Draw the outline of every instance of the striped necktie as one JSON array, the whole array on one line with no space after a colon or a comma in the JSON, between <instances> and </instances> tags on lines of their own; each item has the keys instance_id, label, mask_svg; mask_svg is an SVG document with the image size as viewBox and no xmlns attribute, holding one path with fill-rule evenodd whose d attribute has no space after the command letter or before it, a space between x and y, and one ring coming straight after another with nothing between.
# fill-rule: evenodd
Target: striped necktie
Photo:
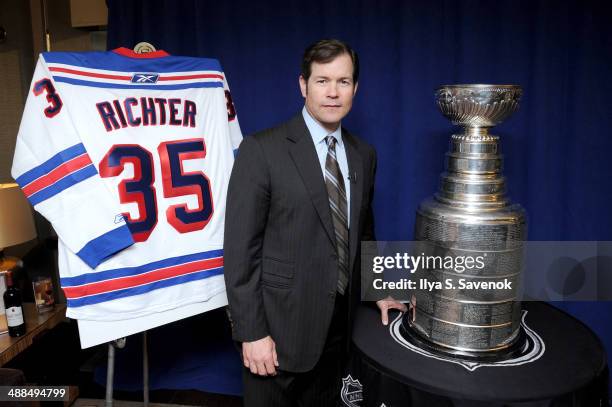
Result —
<instances>
[{"instance_id":1,"label":"striped necktie","mask_svg":"<svg viewBox=\"0 0 612 407\"><path fill-rule=\"evenodd\" d=\"M334 229L335 233L338 258L338 268L339 272L337 289L340 294L344 294L348 284L349 279L348 260L349 257L347 207L347 201L345 187L342 175L337 161L335 148L336 140L334 136L327 136L325 140L328 146L328 151L325 164L325 182L328 195Z\"/></svg>"}]
</instances>

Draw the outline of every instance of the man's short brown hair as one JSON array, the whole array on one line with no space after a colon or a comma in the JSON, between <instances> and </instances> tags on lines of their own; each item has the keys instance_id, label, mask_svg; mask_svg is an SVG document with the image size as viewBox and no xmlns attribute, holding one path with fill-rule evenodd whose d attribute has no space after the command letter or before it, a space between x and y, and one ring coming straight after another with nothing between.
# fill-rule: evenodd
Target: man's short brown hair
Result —
<instances>
[{"instance_id":1,"label":"man's short brown hair","mask_svg":"<svg viewBox=\"0 0 612 407\"><path fill-rule=\"evenodd\" d=\"M332 61L337 57L343 54L347 54L351 57L353 65L353 82L357 84L359 75L359 62L357 54L349 45L339 40L333 39L323 39L311 45L305 50L302 62L301 75L307 82L311 74L312 62L323 63L328 63Z\"/></svg>"}]
</instances>

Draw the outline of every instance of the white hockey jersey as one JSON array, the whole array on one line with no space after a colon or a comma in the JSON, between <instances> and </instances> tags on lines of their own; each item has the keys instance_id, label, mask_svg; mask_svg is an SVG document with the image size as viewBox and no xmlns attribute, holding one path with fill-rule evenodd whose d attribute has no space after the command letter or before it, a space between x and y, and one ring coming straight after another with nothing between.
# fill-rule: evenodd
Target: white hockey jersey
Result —
<instances>
[{"instance_id":1,"label":"white hockey jersey","mask_svg":"<svg viewBox=\"0 0 612 407\"><path fill-rule=\"evenodd\" d=\"M76 319L107 321L138 317L205 300L224 291L222 251L226 192L236 149L242 137L225 76L217 60L171 56L162 51L139 55L123 47L113 51L75 53L61 52L43 53L39 58L18 135L12 174L34 207L51 222L59 237L60 281L67 299L67 316Z\"/></svg>"}]
</instances>

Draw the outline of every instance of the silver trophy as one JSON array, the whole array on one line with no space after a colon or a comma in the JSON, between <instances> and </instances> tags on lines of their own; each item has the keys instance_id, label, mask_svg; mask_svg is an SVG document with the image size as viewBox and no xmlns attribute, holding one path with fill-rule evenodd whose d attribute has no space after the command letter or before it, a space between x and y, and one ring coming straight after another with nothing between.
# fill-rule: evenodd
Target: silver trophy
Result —
<instances>
[{"instance_id":1,"label":"silver trophy","mask_svg":"<svg viewBox=\"0 0 612 407\"><path fill-rule=\"evenodd\" d=\"M434 265L421 272L421 277L431 282L452 282L454 286L435 290L415 290L413 298L416 303L413 312L405 314L402 324L404 335L433 351L456 357L477 360L498 360L513 357L519 350L523 335L520 328L521 308L517 297L519 289L523 243L526 239L526 214L522 207L510 203L506 195L505 180L501 173L503 160L499 150L499 137L488 133L490 128L500 123L517 110L522 91L518 85L450 85L437 88L436 99L441 112L455 124L463 127L463 133L452 135L446 158L446 172L441 174L439 190L433 197L422 202L417 211L415 235L423 253L428 256L482 256L482 267L460 271ZM477 289L457 287L460 279L465 283L487 282L503 284L512 289Z\"/></svg>"}]
</instances>

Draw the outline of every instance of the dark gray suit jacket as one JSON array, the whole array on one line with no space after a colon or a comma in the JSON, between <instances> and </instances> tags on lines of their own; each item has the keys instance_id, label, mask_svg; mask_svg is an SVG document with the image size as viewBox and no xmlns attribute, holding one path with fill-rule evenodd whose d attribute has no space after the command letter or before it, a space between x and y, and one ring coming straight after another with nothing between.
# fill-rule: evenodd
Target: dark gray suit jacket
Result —
<instances>
[{"instance_id":1,"label":"dark gray suit jacket","mask_svg":"<svg viewBox=\"0 0 612 407\"><path fill-rule=\"evenodd\" d=\"M338 269L335 238L324 179L313 141L300 112L288 122L243 139L233 169L228 188L224 244L224 268L234 340L239 342L254 341L269 335L275 340L280 369L292 372L310 371L320 358L333 312L338 276ZM375 239L371 204L375 177L376 155L372 147L342 129L351 180L349 244L351 277L348 290L350 298L349 315L360 300L359 261L360 241Z\"/></svg>"}]
</instances>

